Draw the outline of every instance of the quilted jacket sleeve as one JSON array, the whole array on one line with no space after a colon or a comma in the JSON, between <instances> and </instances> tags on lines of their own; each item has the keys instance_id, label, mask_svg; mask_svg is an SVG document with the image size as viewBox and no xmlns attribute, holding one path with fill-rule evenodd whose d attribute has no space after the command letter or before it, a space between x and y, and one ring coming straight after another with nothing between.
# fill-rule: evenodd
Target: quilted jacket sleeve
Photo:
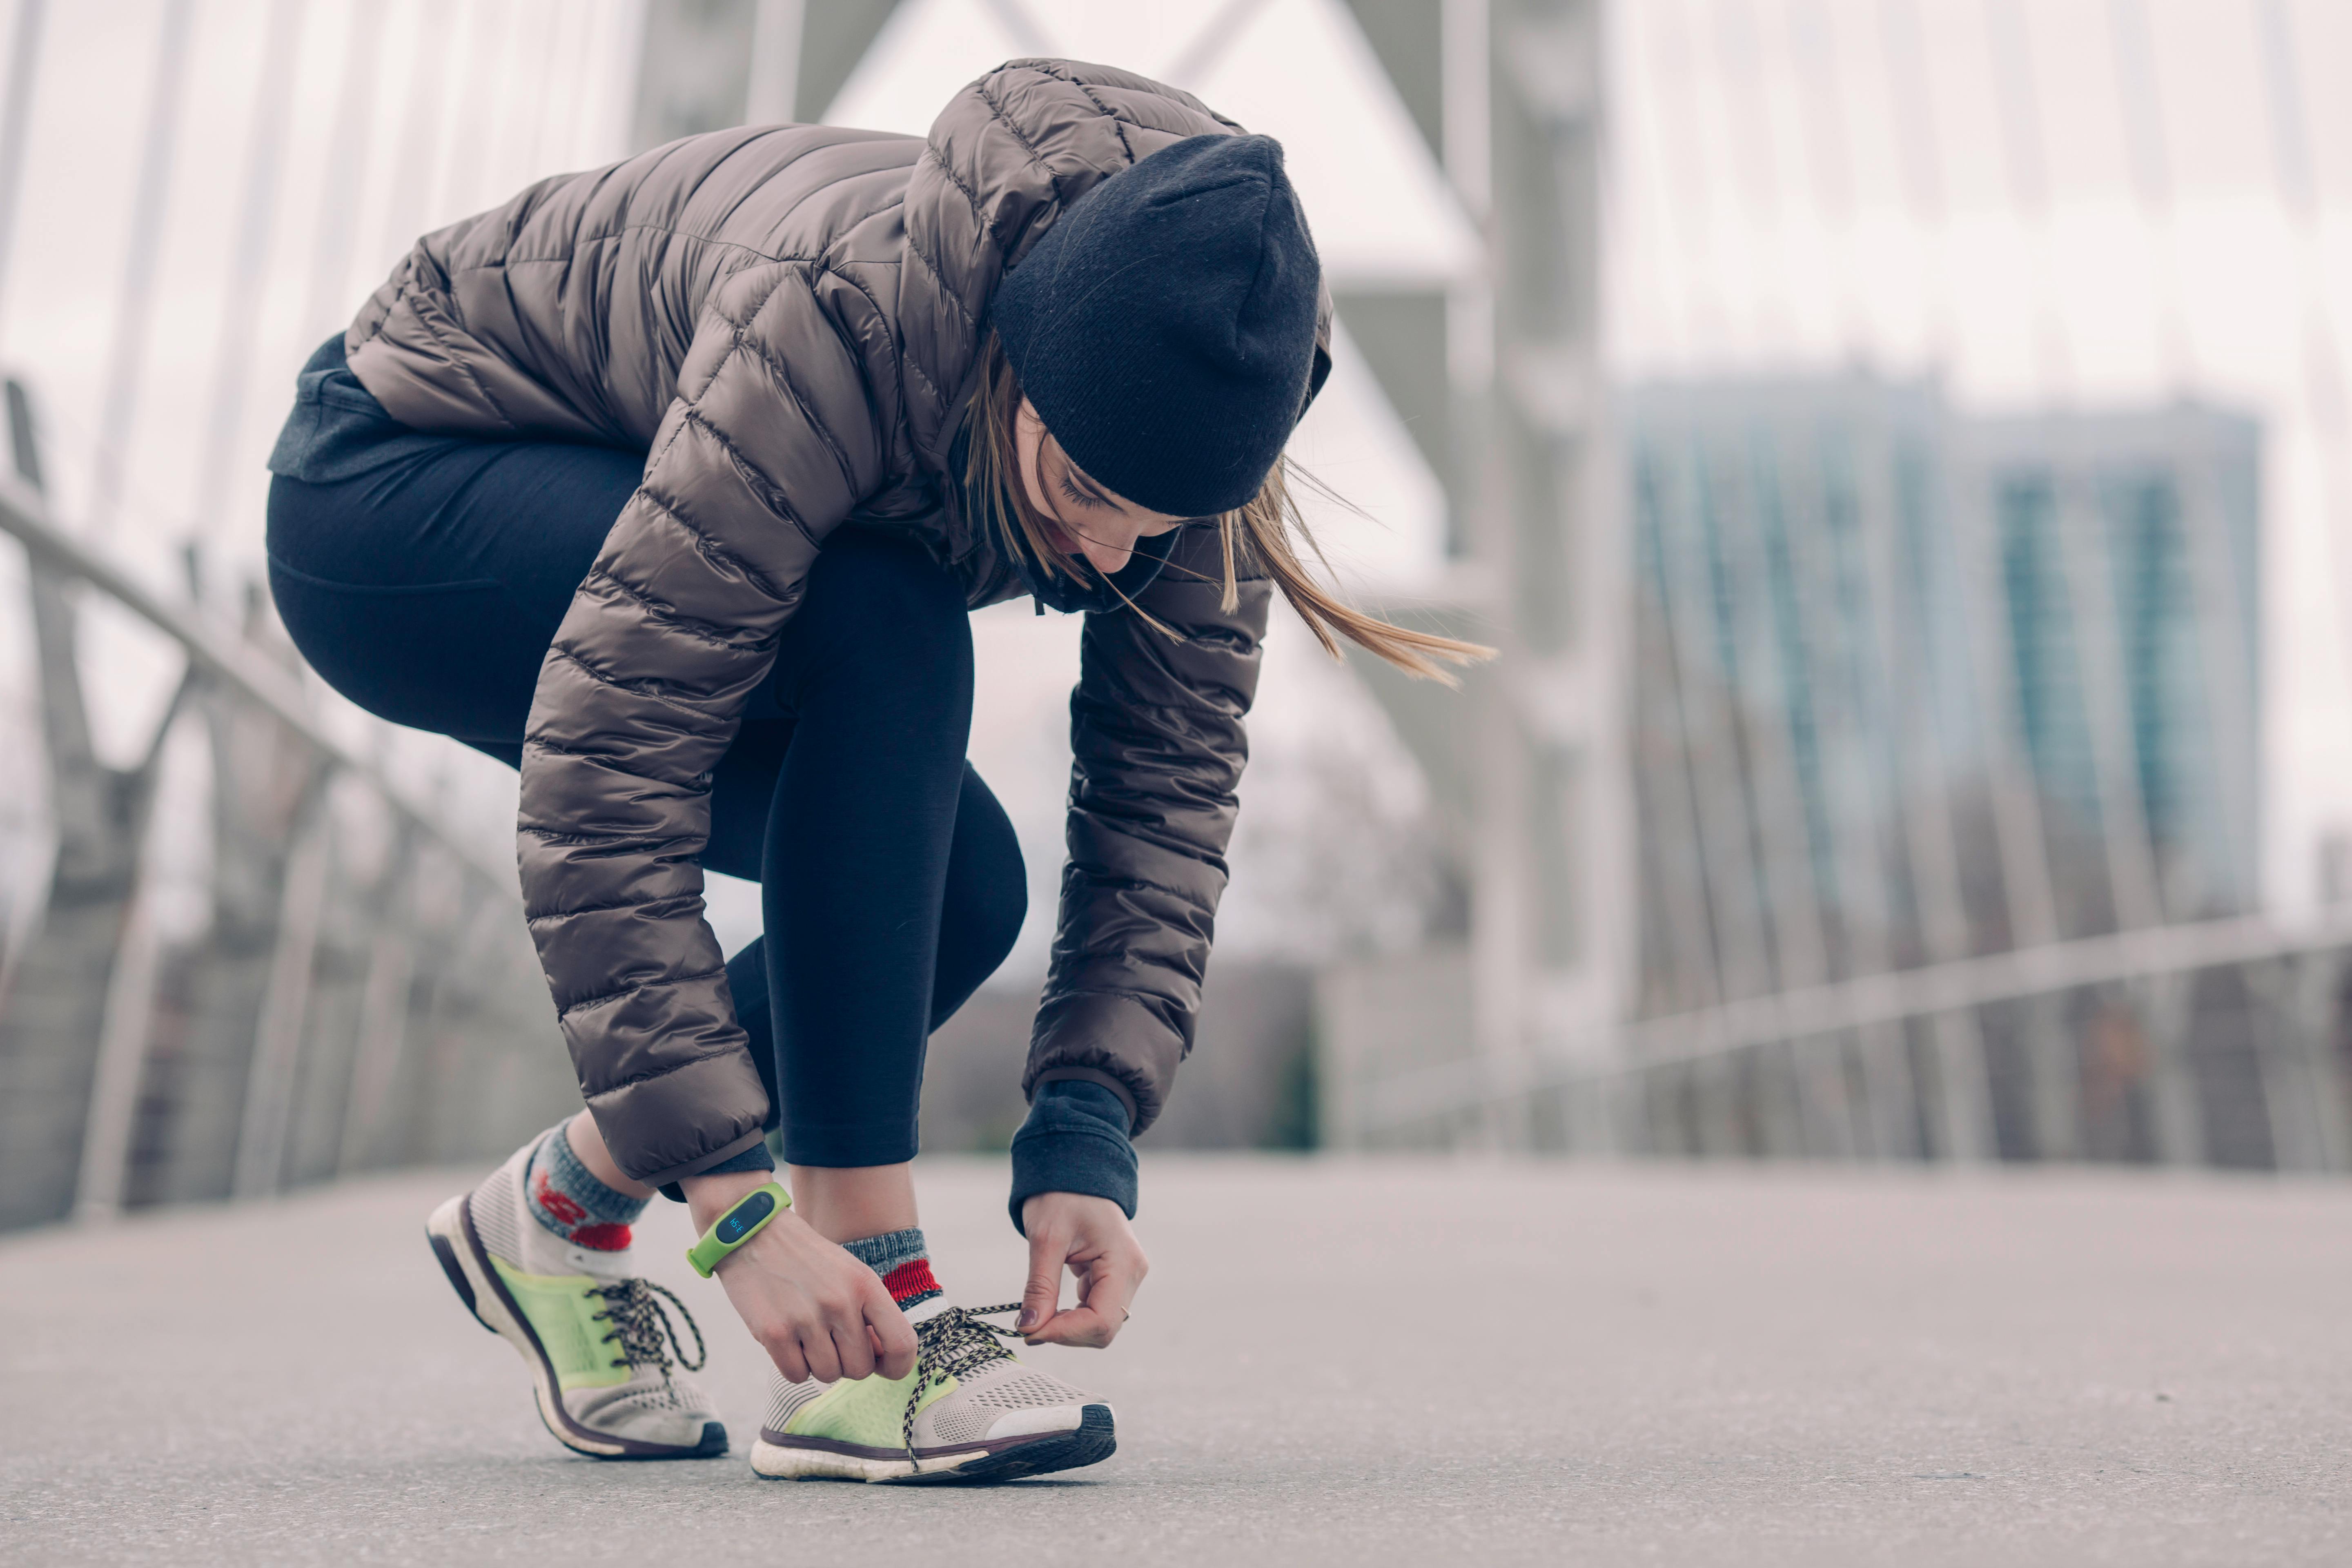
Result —
<instances>
[{"instance_id":1,"label":"quilted jacket sleeve","mask_svg":"<svg viewBox=\"0 0 2352 1568\"><path fill-rule=\"evenodd\" d=\"M537 685L521 767L520 858L528 915L586 1100L620 1168L642 1182L667 1184L730 1157L759 1139L769 1104L727 991L720 950L703 915L700 855L709 832L709 774L730 742L745 700L763 677L824 538L883 475L886 449L854 346L874 329L860 292L812 263L761 265L721 286L698 325L639 489L620 516L555 637Z\"/></svg>"},{"instance_id":2,"label":"quilted jacket sleeve","mask_svg":"<svg viewBox=\"0 0 2352 1568\"><path fill-rule=\"evenodd\" d=\"M1174 641L1127 609L1087 616L1072 710L1074 760L1059 924L1023 1087L1033 1095L1040 1083L1074 1077L1103 1083L1128 1103L1135 1133L1155 1121L1192 1039L1236 810L1235 791L1248 753L1243 721L1255 695L1272 589L1265 577L1243 574L1236 608L1223 610L1223 557L1213 528L1192 526L1139 605L1181 640Z\"/></svg>"}]
</instances>

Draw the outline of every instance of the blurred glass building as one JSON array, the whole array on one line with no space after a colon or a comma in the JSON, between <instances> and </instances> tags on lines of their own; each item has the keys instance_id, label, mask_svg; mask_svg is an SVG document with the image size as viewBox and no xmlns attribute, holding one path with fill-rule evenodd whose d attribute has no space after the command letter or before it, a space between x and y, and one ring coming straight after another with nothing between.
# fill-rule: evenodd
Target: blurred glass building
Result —
<instances>
[{"instance_id":1,"label":"blurred glass building","mask_svg":"<svg viewBox=\"0 0 2352 1568\"><path fill-rule=\"evenodd\" d=\"M2142 414L1973 420L1949 411L1933 386L1854 378L1637 387L1619 405L1636 574L1632 717L1641 859L1639 1016L1654 1016L2057 940L2248 911L2256 906L2261 695L2256 626L2259 429L2252 420L2193 405Z\"/></svg>"},{"instance_id":2,"label":"blurred glass building","mask_svg":"<svg viewBox=\"0 0 2352 1568\"><path fill-rule=\"evenodd\" d=\"M2053 859L2105 860L2105 873L2069 879L2107 893L2107 907L2061 910L2061 935L2080 935L2124 925L2243 913L2258 906L2258 759L2261 753L2259 429L2252 419L2188 406L2155 414L1979 421L1966 427L1968 503L1990 508L1999 569L1996 621L2007 630L2018 728L2041 804Z\"/></svg>"}]
</instances>

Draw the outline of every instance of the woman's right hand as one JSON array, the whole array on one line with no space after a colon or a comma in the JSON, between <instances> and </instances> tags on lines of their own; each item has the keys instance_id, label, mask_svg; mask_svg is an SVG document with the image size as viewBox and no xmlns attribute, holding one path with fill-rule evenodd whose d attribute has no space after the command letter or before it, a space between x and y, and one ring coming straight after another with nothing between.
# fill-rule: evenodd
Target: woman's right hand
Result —
<instances>
[{"instance_id":1,"label":"woman's right hand","mask_svg":"<svg viewBox=\"0 0 2352 1568\"><path fill-rule=\"evenodd\" d=\"M715 1273L738 1313L788 1382L864 1378L877 1371L895 1379L913 1371L917 1348L914 1331L875 1272L787 1209L718 1265ZM742 1197L772 1179L766 1173L745 1172L688 1178L682 1183L698 1231L705 1231Z\"/></svg>"}]
</instances>

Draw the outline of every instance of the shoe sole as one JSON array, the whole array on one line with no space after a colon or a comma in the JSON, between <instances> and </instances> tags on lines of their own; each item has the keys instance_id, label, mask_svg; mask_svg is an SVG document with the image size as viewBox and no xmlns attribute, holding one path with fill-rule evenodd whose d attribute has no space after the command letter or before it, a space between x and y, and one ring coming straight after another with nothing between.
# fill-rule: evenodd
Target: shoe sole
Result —
<instances>
[{"instance_id":1,"label":"shoe sole","mask_svg":"<svg viewBox=\"0 0 2352 1568\"><path fill-rule=\"evenodd\" d=\"M781 1479L826 1479L906 1484L964 1483L1005 1480L1094 1465L1109 1457L1116 1449L1114 1417L1108 1405L1090 1404L1082 1408L1080 1426L1073 1429L1031 1435L993 1445L922 1455L919 1469L899 1452L854 1448L848 1445L816 1447L811 1439L772 1440L765 1432L751 1448L751 1465L761 1477Z\"/></svg>"},{"instance_id":2,"label":"shoe sole","mask_svg":"<svg viewBox=\"0 0 2352 1568\"><path fill-rule=\"evenodd\" d=\"M518 1350L532 1371L536 1406L548 1431L568 1448L593 1458L614 1459L667 1459L723 1457L729 1449L723 1424L706 1422L700 1440L693 1445L671 1445L597 1433L572 1421L561 1404L559 1378L541 1341L497 1274L471 1221L469 1195L461 1194L442 1204L428 1219L426 1230L429 1244L451 1286L476 1321Z\"/></svg>"}]
</instances>

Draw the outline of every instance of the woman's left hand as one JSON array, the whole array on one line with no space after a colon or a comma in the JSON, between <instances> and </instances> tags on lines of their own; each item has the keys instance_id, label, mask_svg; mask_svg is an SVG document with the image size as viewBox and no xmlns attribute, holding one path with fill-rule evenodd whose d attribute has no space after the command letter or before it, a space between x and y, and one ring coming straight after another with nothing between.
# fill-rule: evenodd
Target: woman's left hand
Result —
<instances>
[{"instance_id":1,"label":"woman's left hand","mask_svg":"<svg viewBox=\"0 0 2352 1568\"><path fill-rule=\"evenodd\" d=\"M1063 1192L1037 1194L1024 1200L1021 1215L1031 1250L1031 1265L1017 1327L1030 1344L1055 1343L1098 1348L1109 1345L1127 1320L1130 1302L1150 1268L1129 1219L1117 1204L1104 1197ZM1079 1285L1079 1305L1058 1310L1060 1276L1066 1265Z\"/></svg>"}]
</instances>

